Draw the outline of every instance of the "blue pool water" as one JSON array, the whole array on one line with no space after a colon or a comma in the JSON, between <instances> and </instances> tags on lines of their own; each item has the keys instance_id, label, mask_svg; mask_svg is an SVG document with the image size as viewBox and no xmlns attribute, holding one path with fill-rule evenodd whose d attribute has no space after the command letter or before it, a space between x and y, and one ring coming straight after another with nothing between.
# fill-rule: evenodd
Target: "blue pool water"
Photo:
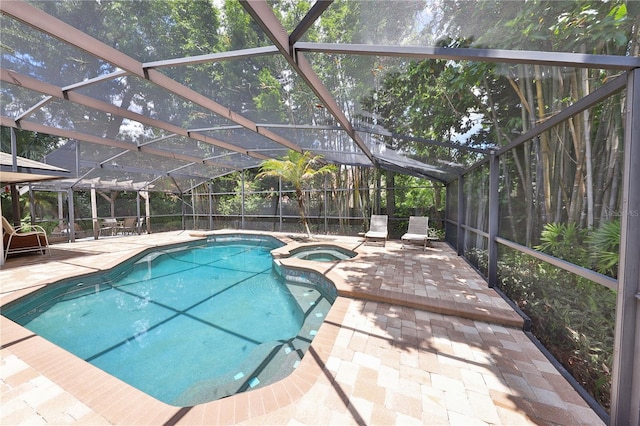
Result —
<instances>
[{"instance_id":1,"label":"blue pool water","mask_svg":"<svg viewBox=\"0 0 640 426\"><path fill-rule=\"evenodd\" d=\"M178 406L191 406L277 381L289 374L298 364L329 309L331 296L317 287L304 282L285 282L273 269L270 251L277 246L275 242L235 240L161 250L137 258L109 273L56 284L3 308L3 315L115 376L166 403Z\"/></svg>"}]
</instances>

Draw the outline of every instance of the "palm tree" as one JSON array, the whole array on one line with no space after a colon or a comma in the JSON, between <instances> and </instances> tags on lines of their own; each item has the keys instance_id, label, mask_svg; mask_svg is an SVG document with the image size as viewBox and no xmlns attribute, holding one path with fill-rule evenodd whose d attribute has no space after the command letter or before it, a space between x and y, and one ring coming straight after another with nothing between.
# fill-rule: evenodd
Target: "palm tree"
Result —
<instances>
[{"instance_id":1,"label":"palm tree","mask_svg":"<svg viewBox=\"0 0 640 426\"><path fill-rule=\"evenodd\" d=\"M336 168L332 165L325 165L316 169L314 168L319 162L322 157L321 155L313 156L308 150L302 153L291 150L281 159L269 159L262 162L260 172L255 178L259 178L266 176L278 177L292 184L295 190L300 214L302 222L308 236L311 236L305 213L303 194L302 190L305 183L309 181L317 175L321 174L334 172Z\"/></svg>"}]
</instances>

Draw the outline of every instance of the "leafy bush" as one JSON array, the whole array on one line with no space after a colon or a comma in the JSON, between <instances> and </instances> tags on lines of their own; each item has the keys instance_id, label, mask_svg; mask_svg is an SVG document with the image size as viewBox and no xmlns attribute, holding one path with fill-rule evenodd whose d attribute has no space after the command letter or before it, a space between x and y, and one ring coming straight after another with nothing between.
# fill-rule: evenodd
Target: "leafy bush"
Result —
<instances>
[{"instance_id":1,"label":"leafy bush","mask_svg":"<svg viewBox=\"0 0 640 426\"><path fill-rule=\"evenodd\" d=\"M595 270L603 274L613 277L617 277L619 257L619 253L621 226L621 221L618 219L606 223L590 234L588 239L593 251L592 260Z\"/></svg>"},{"instance_id":2,"label":"leafy bush","mask_svg":"<svg viewBox=\"0 0 640 426\"><path fill-rule=\"evenodd\" d=\"M233 195L221 196L218 203L218 208L221 214L230 215L239 214L242 210L242 205L244 201L245 214L256 214L260 212L260 208L264 202L264 198L259 194L254 193L259 187L259 181L255 180L244 180L244 190L243 187L243 181L240 174L238 174L233 191Z\"/></svg>"},{"instance_id":3,"label":"leafy bush","mask_svg":"<svg viewBox=\"0 0 640 426\"><path fill-rule=\"evenodd\" d=\"M549 223L545 225L541 235L541 244L534 248L559 258L580 265L584 264L586 253L584 246L584 242L586 234L584 230L579 229L576 223Z\"/></svg>"}]
</instances>

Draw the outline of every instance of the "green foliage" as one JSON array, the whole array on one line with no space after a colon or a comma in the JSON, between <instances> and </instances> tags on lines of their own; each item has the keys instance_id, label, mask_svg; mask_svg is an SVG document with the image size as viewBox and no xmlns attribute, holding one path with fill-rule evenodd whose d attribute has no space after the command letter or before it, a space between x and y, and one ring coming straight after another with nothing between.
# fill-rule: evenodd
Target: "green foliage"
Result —
<instances>
[{"instance_id":1,"label":"green foliage","mask_svg":"<svg viewBox=\"0 0 640 426\"><path fill-rule=\"evenodd\" d=\"M573 8L563 11L558 17L555 24L549 27L556 42L571 46L579 40L589 40L593 47L590 53L602 52L604 46L608 45L614 50L626 46L629 40L626 28L629 22L626 4L619 2L609 3L586 3L576 2Z\"/></svg>"},{"instance_id":2,"label":"green foliage","mask_svg":"<svg viewBox=\"0 0 640 426\"><path fill-rule=\"evenodd\" d=\"M254 101L257 109L259 111L267 112L274 115L278 114L277 120L280 122L286 120L285 106L283 102L284 98L281 93L283 89L280 81L273 76L270 71L264 68L258 73L259 86L261 90L259 94L254 97Z\"/></svg>"},{"instance_id":3,"label":"green foliage","mask_svg":"<svg viewBox=\"0 0 640 426\"><path fill-rule=\"evenodd\" d=\"M374 89L360 101L364 110L377 117L378 123L391 132L424 138L457 143L464 145L481 148L498 143L504 138L501 129L507 129L510 122L521 119L518 110L511 107L520 102L508 83L506 78L498 73L494 64L470 62L454 62L443 60L424 60L405 64L404 69L386 72L379 88ZM388 139L387 143L408 153L411 157L428 164L440 164L442 160L469 165L478 159L477 154L464 150L453 150L435 145L405 140ZM440 42L439 46L456 47L469 47L469 41L445 39Z\"/></svg>"},{"instance_id":4,"label":"green foliage","mask_svg":"<svg viewBox=\"0 0 640 426\"><path fill-rule=\"evenodd\" d=\"M334 173L337 169L332 165L326 165L316 168L320 162L321 156L314 156L310 152L306 151L302 153L291 150L281 160L275 159L266 160L261 164L260 173L255 177L258 179L265 177L277 177L292 184L295 190L302 223L308 235L311 234L306 217L303 196L303 190L304 186L312 181L317 176L328 173Z\"/></svg>"},{"instance_id":5,"label":"green foliage","mask_svg":"<svg viewBox=\"0 0 640 426\"><path fill-rule=\"evenodd\" d=\"M158 193L150 197L150 203L151 215L182 215L182 203L179 197L169 194Z\"/></svg>"},{"instance_id":6,"label":"green foliage","mask_svg":"<svg viewBox=\"0 0 640 426\"><path fill-rule=\"evenodd\" d=\"M243 180L241 174L237 172L236 177L235 186L233 190L233 195L221 198L218 203L218 208L219 212L225 215L236 215L240 213L242 208L243 199L244 197L244 204L245 214L253 214L258 213L264 200L259 195L254 193L259 187L259 182L255 180L249 179L244 179L244 190L243 187Z\"/></svg>"},{"instance_id":7,"label":"green foliage","mask_svg":"<svg viewBox=\"0 0 640 426\"><path fill-rule=\"evenodd\" d=\"M335 166L331 165L324 165L318 168L314 168L320 164L321 156L315 156L307 151L303 153L291 150L281 159L270 159L263 161L260 167L260 173L255 177L259 179L267 176L280 178L292 184L296 190L301 190L318 175L336 172Z\"/></svg>"},{"instance_id":8,"label":"green foliage","mask_svg":"<svg viewBox=\"0 0 640 426\"><path fill-rule=\"evenodd\" d=\"M618 0L605 2L579 1L542 1L518 2L490 1L476 2L473 8L469 8L467 3L461 0L454 0L443 4L443 19L435 21L434 25L440 30L445 30L473 40L473 47L479 47L558 51L585 51L591 53L623 54L631 33L634 13L631 9L637 7L633 2Z\"/></svg>"},{"instance_id":9,"label":"green foliage","mask_svg":"<svg viewBox=\"0 0 640 426\"><path fill-rule=\"evenodd\" d=\"M576 223L549 223L545 225L540 238L541 244L535 247L537 249L551 255L571 262L579 265L583 265L586 252L584 248L585 231L579 229Z\"/></svg>"},{"instance_id":10,"label":"green foliage","mask_svg":"<svg viewBox=\"0 0 640 426\"><path fill-rule=\"evenodd\" d=\"M595 270L599 272L613 277L617 277L617 273L619 260L619 253L621 224L620 220L617 219L604 224L590 234L588 240L592 249Z\"/></svg>"},{"instance_id":11,"label":"green foliage","mask_svg":"<svg viewBox=\"0 0 640 426\"><path fill-rule=\"evenodd\" d=\"M53 136L41 133L26 131L18 129L14 129L16 133L16 139L17 155L26 158L32 159L41 162L44 156L60 146L62 142L60 138ZM7 153L11 153L11 130L6 127L0 127L1 151Z\"/></svg>"},{"instance_id":12,"label":"green foliage","mask_svg":"<svg viewBox=\"0 0 640 426\"><path fill-rule=\"evenodd\" d=\"M535 248L543 252L586 268L591 268L601 273L616 278L619 259L620 229L620 220L614 220L605 223L595 230L581 230L576 223L549 223L545 225L540 238L541 243Z\"/></svg>"}]
</instances>

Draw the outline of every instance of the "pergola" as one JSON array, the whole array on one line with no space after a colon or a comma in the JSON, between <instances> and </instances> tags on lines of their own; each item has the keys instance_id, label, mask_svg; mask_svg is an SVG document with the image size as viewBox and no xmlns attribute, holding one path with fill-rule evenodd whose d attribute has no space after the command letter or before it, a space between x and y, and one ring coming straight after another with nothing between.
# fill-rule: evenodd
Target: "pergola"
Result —
<instances>
[{"instance_id":1,"label":"pergola","mask_svg":"<svg viewBox=\"0 0 640 426\"><path fill-rule=\"evenodd\" d=\"M476 232L488 241L488 285L497 285L497 251L501 244L618 291L613 374L611 424L637 424L640 420L640 301L640 222L636 214L621 214L620 266L617 280L606 277L506 239L499 232L499 157L615 94L626 90L622 212L640 212L640 58L555 51L511 50L484 48L434 47L404 39L401 26L420 25L420 21L394 24L386 35L367 34L368 44L311 41L307 33L335 3L318 0L298 22L285 24L267 0L241 1L244 12L268 42L250 42L236 50L158 59L152 56L155 40L140 40L147 51L132 50L135 43L117 43L85 22L72 22L64 12L43 2L2 1L2 41L0 125L58 136L70 142L46 156L46 162L71 171L72 177L39 184L41 188L70 189L92 188L187 193L201 184L234 171L258 167L264 159L280 157L288 150L311 151L331 163L381 168L445 183L458 208L446 218L447 241L463 253L465 231ZM318 72L320 62L338 58L383 58L386 68L398 70L408 61L439 59L450 61L617 71L618 75L560 112L516 136L508 145L471 146L461 137L442 142L384 129L376 116L366 115L360 99L350 98L346 88ZM267 110L248 110L242 103L226 104L216 91L236 89L206 79L221 64L233 64L228 71L260 73L256 58L278 58L280 83L288 96L304 97L316 109L313 120L297 119L299 112L292 110L287 118ZM480 168L489 169L488 228L477 230L464 223L465 179ZM433 150L426 156L389 147L389 140L410 140ZM352 86L379 84L375 69L348 76ZM69 64L62 69L43 65L54 60ZM142 38L143 28L137 33L121 34L121 38ZM401 2L397 7L415 7L414 2ZM103 17L87 16L88 23ZM421 15L424 20L429 8L425 7Z\"/></svg>"}]
</instances>

